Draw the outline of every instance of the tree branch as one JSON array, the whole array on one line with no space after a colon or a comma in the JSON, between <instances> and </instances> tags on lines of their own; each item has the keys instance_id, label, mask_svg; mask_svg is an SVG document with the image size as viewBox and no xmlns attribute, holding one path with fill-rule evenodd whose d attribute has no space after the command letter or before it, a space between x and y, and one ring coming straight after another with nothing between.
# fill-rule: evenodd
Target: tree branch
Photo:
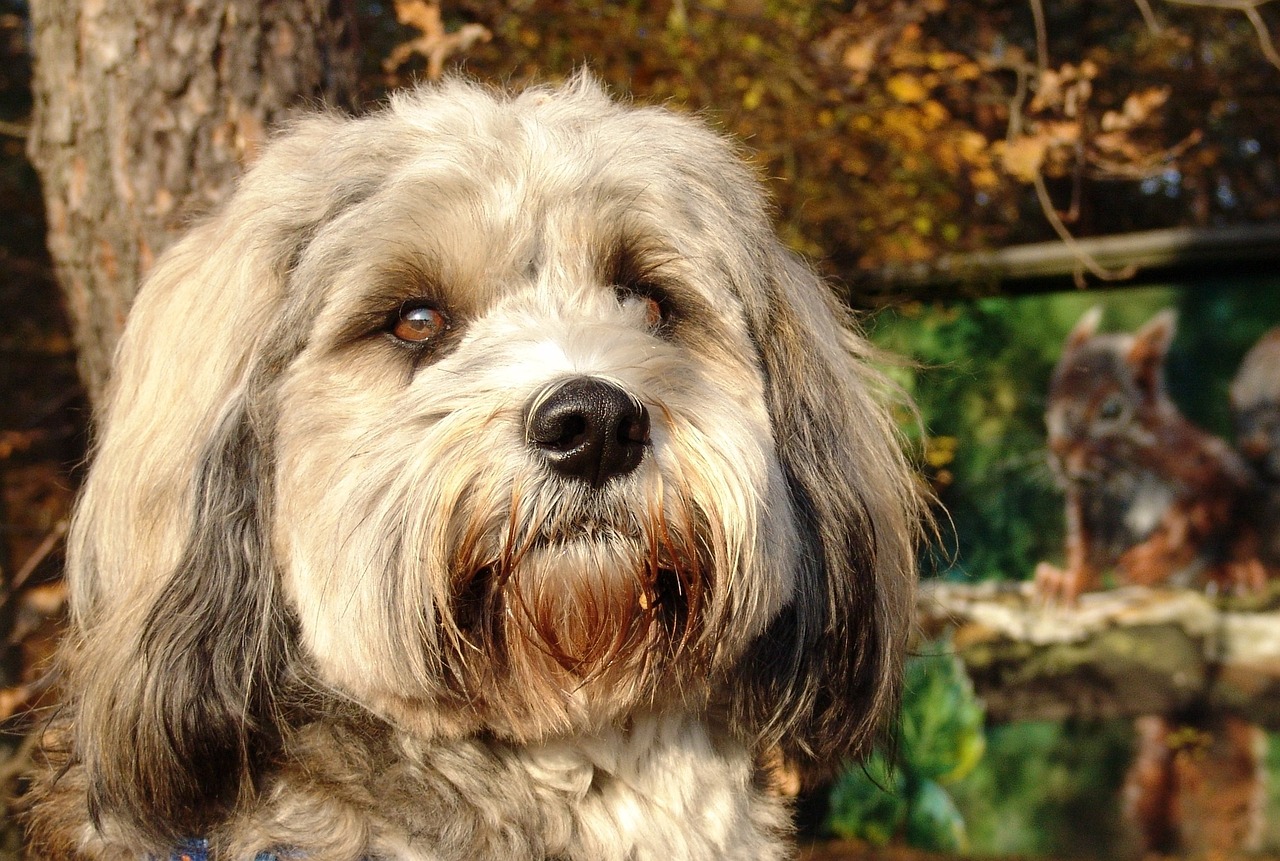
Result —
<instances>
[{"instance_id":1,"label":"tree branch","mask_svg":"<svg viewBox=\"0 0 1280 861\"><path fill-rule=\"evenodd\" d=\"M923 629L932 636L948 629L992 720L1132 717L1147 714L1173 715L1191 710L1219 710L1234 713L1271 729L1280 729L1280 605L1273 596L1252 602L1217 600L1195 591L1129 587L1082 596L1077 607L1046 606L1036 598L1029 583L968 585L929 583L922 585L919 606Z\"/></svg>"},{"instance_id":2,"label":"tree branch","mask_svg":"<svg viewBox=\"0 0 1280 861\"><path fill-rule=\"evenodd\" d=\"M1280 55L1266 23L1258 9L1273 0L1168 0L1168 2L1178 5L1238 11L1244 13L1254 28L1257 35L1260 48L1268 62L1280 70Z\"/></svg>"}]
</instances>

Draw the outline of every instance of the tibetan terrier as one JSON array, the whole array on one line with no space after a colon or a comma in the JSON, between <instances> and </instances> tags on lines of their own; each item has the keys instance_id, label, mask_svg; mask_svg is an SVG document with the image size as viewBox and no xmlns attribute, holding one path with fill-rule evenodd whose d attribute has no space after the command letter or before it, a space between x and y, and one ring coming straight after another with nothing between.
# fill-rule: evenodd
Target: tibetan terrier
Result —
<instances>
[{"instance_id":1,"label":"tibetan terrier","mask_svg":"<svg viewBox=\"0 0 1280 861\"><path fill-rule=\"evenodd\" d=\"M362 119L313 116L274 140L221 211L158 262L130 316L68 552L74 623L61 659L64 706L45 732L29 813L34 853L50 858L163 859L193 839L214 859L295 858L310 861L777 859L788 853L788 810L763 763L779 754L802 767L829 767L866 749L894 706L910 621L920 503L865 343L851 332L827 287L774 237L759 183L731 146L700 123L667 110L617 105L588 77L507 97L461 81L395 95L388 109Z\"/></svg>"}]
</instances>

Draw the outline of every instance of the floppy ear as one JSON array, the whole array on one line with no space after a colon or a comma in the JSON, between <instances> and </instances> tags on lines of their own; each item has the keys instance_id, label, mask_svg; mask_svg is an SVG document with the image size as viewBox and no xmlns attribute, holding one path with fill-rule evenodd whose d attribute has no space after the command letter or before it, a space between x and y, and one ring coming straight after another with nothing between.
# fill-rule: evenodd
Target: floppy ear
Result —
<instances>
[{"instance_id":1,"label":"floppy ear","mask_svg":"<svg viewBox=\"0 0 1280 861\"><path fill-rule=\"evenodd\" d=\"M189 538L173 571L147 604L117 615L89 633L81 660L76 722L77 748L86 772L90 816L100 826L104 818L172 847L175 839L208 833L206 829L242 795L253 791L253 763L278 742L280 709L274 697L285 684L291 638L287 611L277 591L269 546L271 484L269 448L246 411L236 410L219 429L202 456L195 487L196 508Z\"/></svg>"},{"instance_id":2,"label":"floppy ear","mask_svg":"<svg viewBox=\"0 0 1280 861\"><path fill-rule=\"evenodd\" d=\"M75 758L83 768L94 822L130 830L159 848L176 836L201 835L201 825L252 788L250 763L272 743L280 719L274 696L284 677L292 637L271 557L273 382L303 343L305 328L289 321L308 296L290 297L288 274L314 232L348 206L370 195L392 168L392 156L352 122L316 116L270 145L218 216L198 228L163 256L138 295L118 351L95 457L75 516L67 554L74 623L63 658Z\"/></svg>"},{"instance_id":3,"label":"floppy ear","mask_svg":"<svg viewBox=\"0 0 1280 861\"><path fill-rule=\"evenodd\" d=\"M388 156L353 131L357 124L333 116L310 117L270 144L217 216L199 226L162 256L138 294L117 350L105 402L99 410L93 465L80 498L69 542L68 575L76 621L84 623L121 605L135 606L172 570L189 532L193 489L199 458L243 391L252 361L276 323L285 299L287 276L298 254L315 230L349 205L365 197L381 180Z\"/></svg>"},{"instance_id":4,"label":"floppy ear","mask_svg":"<svg viewBox=\"0 0 1280 861\"><path fill-rule=\"evenodd\" d=\"M870 348L844 324L847 315L816 276L784 250L778 247L765 299L747 307L749 322L763 364L774 435L802 545L793 599L744 660L740 708L768 744L778 744L789 757L811 767L837 767L841 756L865 752L885 719L895 714L903 662L913 618L916 546L921 514L921 495L900 448L898 432L882 398L890 387L869 367Z\"/></svg>"}]
</instances>

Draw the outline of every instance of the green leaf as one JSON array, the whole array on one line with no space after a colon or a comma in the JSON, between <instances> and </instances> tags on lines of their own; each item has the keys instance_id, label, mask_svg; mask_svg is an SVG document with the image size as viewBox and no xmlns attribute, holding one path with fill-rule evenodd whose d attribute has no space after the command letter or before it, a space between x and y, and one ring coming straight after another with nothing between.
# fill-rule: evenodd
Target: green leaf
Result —
<instances>
[{"instance_id":1,"label":"green leaf","mask_svg":"<svg viewBox=\"0 0 1280 861\"><path fill-rule=\"evenodd\" d=\"M908 842L914 847L928 851L954 853L967 849L967 838L964 821L952 798L942 786L931 780L925 779L917 784L910 800L906 821L905 835Z\"/></svg>"},{"instance_id":2,"label":"green leaf","mask_svg":"<svg viewBox=\"0 0 1280 861\"><path fill-rule=\"evenodd\" d=\"M980 759L985 746L983 709L973 690L971 682L948 640L942 640L925 646L925 653L909 661L906 673L901 721L901 759L911 777L950 783L968 774Z\"/></svg>"},{"instance_id":3,"label":"green leaf","mask_svg":"<svg viewBox=\"0 0 1280 861\"><path fill-rule=\"evenodd\" d=\"M904 778L900 770L892 768L883 755L877 751L871 755L863 766L853 766L847 769L836 782L832 789L827 829L840 838L861 840L876 846L884 846L898 832L907 813L907 804Z\"/></svg>"}]
</instances>

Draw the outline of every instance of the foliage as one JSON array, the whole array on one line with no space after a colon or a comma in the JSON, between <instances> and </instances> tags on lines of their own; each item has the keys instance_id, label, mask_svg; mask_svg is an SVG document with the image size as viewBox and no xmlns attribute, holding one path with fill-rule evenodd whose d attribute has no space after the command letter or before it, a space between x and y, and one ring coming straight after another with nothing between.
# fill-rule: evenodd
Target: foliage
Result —
<instances>
[{"instance_id":1,"label":"foliage","mask_svg":"<svg viewBox=\"0 0 1280 861\"><path fill-rule=\"evenodd\" d=\"M492 40L471 46L465 62L469 72L497 81L555 80L585 65L620 91L708 114L747 142L780 203L782 233L796 247L825 260L842 273L1054 236L1047 214L1080 235L1156 227L1280 218L1280 70L1269 64L1258 35L1245 18L1182 5L1094 4L1082 0L976 3L972 0L876 0L864 3L788 0L634 0L605 4L582 0L460 0L442 5L445 25L454 35L481 24ZM366 16L384 37L390 14L384 4L366 3ZM387 86L405 82L407 75L384 77Z\"/></svg>"},{"instance_id":2,"label":"foliage","mask_svg":"<svg viewBox=\"0 0 1280 861\"><path fill-rule=\"evenodd\" d=\"M897 746L877 749L863 766L846 769L832 789L828 828L837 835L881 846L900 834L913 846L934 851L957 852L967 847L965 823L947 788L969 774L982 758L984 748L983 711L961 664L946 639L927 646L924 653L908 661Z\"/></svg>"},{"instance_id":3,"label":"foliage","mask_svg":"<svg viewBox=\"0 0 1280 861\"><path fill-rule=\"evenodd\" d=\"M1121 813L1121 785L1132 751L1132 727L1125 721L1102 723L1027 722L990 727L987 732L987 752L970 775L949 789L968 826L971 848L976 854L1096 858L1114 857L1128 849Z\"/></svg>"},{"instance_id":4,"label":"foliage","mask_svg":"<svg viewBox=\"0 0 1280 861\"><path fill-rule=\"evenodd\" d=\"M900 770L895 769L882 751L876 749L860 767L848 769L838 778L831 791L828 826L831 831L841 837L860 840L879 847L887 844L898 832L906 818L907 800L905 781Z\"/></svg>"}]
</instances>

